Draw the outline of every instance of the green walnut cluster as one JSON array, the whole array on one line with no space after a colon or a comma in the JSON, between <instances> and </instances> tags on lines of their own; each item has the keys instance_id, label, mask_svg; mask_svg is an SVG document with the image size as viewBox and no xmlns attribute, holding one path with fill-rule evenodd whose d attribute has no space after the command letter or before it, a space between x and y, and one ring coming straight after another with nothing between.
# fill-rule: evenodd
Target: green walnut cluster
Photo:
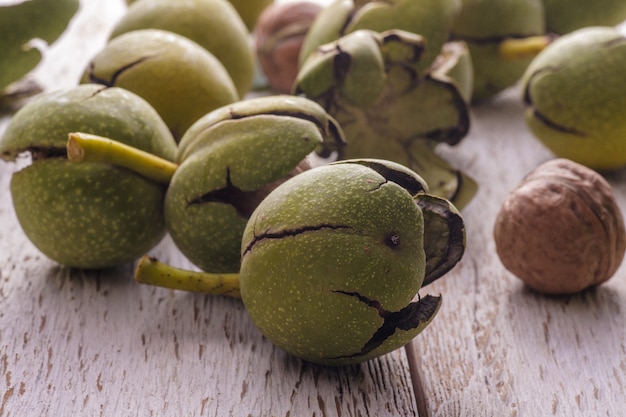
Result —
<instances>
[{"instance_id":1,"label":"green walnut cluster","mask_svg":"<svg viewBox=\"0 0 626 417\"><path fill-rule=\"evenodd\" d=\"M240 241L248 218L259 202L281 182L310 168L307 156L320 147L331 153L345 144L342 133L336 122L317 104L305 98L287 95L261 97L233 103L210 112L190 127L178 146L166 125L148 102L126 89L83 83L75 88L42 95L16 114L0 144L3 159L14 160L22 153L31 153L34 163L13 176L12 191L17 215L27 235L43 253L64 265L83 268L101 268L131 261L144 254L158 242L167 229L182 253L203 270L218 273L238 273L240 265ZM72 244L57 244L69 240Z\"/></svg>"},{"instance_id":2,"label":"green walnut cluster","mask_svg":"<svg viewBox=\"0 0 626 417\"><path fill-rule=\"evenodd\" d=\"M30 154L32 163L12 175L10 190L17 218L25 234L38 249L50 258L64 265L80 268L105 268L133 261L156 245L166 233L163 203L167 186L105 162L76 164L68 160L66 148L68 133L77 131L105 136L173 162L176 152L176 144L167 127L158 114L144 99L124 89L85 84L68 89L41 94L21 108L13 117L0 142L0 156L7 161L14 161L22 154Z\"/></svg>"},{"instance_id":3,"label":"green walnut cluster","mask_svg":"<svg viewBox=\"0 0 626 417\"><path fill-rule=\"evenodd\" d=\"M187 258L204 271L219 273L235 273L239 271L241 237L249 217L260 201L279 184L309 168L307 156L317 149L334 149L343 145L343 136L336 122L317 103L301 97L278 95L247 99L215 110L196 122L187 132L180 142L177 157L178 168L171 179L165 202L167 228L175 243Z\"/></svg>"},{"instance_id":4,"label":"green walnut cluster","mask_svg":"<svg viewBox=\"0 0 626 417\"><path fill-rule=\"evenodd\" d=\"M170 128L175 138L179 140L193 123L208 112L241 99L251 88L255 71L255 59L249 31L233 6L226 0L143 0L132 4L113 28L110 40L90 62L84 72L82 82L121 87L134 92L146 99L159 113Z\"/></svg>"},{"instance_id":5,"label":"green walnut cluster","mask_svg":"<svg viewBox=\"0 0 626 417\"><path fill-rule=\"evenodd\" d=\"M462 10L455 19L452 29L452 38L464 42L468 45L472 59L474 77L473 82L472 101L477 102L493 96L517 82L534 56L535 49L510 57L504 57L501 48L510 40L520 41L536 39L542 47L548 39L542 37L545 33L545 20L542 0L463 0Z\"/></svg>"},{"instance_id":6,"label":"green walnut cluster","mask_svg":"<svg viewBox=\"0 0 626 417\"><path fill-rule=\"evenodd\" d=\"M380 356L404 345L423 330L433 319L441 304L441 296L419 296L418 291L450 271L463 256L465 245L465 226L459 211L447 200L428 193L428 186L422 178L404 166L387 160L371 159L353 159L311 168L282 182L260 201L246 223L240 242L241 267L238 274L226 273L215 274L181 270L147 257L141 258L136 270L136 280L141 283L179 289L240 297L255 324L266 337L284 351L310 362L331 365L355 364Z\"/></svg>"},{"instance_id":7,"label":"green walnut cluster","mask_svg":"<svg viewBox=\"0 0 626 417\"><path fill-rule=\"evenodd\" d=\"M471 52L474 74L474 85L472 101L476 103L494 96L505 89L517 83L534 57L554 38L584 27L593 26L614 26L626 19L626 2L619 0L604 0L592 2L577 0L462 0L462 7L453 24L451 38L466 42Z\"/></svg>"},{"instance_id":8,"label":"green walnut cluster","mask_svg":"<svg viewBox=\"0 0 626 417\"><path fill-rule=\"evenodd\" d=\"M626 105L626 79L623 74L626 63L626 37L613 27L590 27L577 30L561 37L553 42L535 58L526 71L522 80L523 100L526 108L525 118L529 127L536 137L558 156L569 159L597 170L613 170L626 166L626 121L623 116Z\"/></svg>"},{"instance_id":9,"label":"green walnut cluster","mask_svg":"<svg viewBox=\"0 0 626 417\"><path fill-rule=\"evenodd\" d=\"M399 163L377 159L353 159L310 168L306 157L319 147L330 153L346 145L338 124L316 103L303 97L284 95L261 97L231 104L210 113L193 125L178 146L155 110L143 98L120 88L86 84L41 96L17 113L1 143L0 150L5 158L13 159L23 152L30 152L34 162L14 175L11 188L17 215L26 234L43 253L65 265L82 268L101 268L131 261L148 251L169 231L180 250L201 268L215 273L176 270L149 260L138 263L136 280L154 285L241 297L254 322L271 341L287 352L308 361L332 365L358 363L384 354L406 344L431 322L441 303L440 296L419 296L417 291L450 271L464 254L465 234L463 219L454 204L429 193L427 184L419 175Z\"/></svg>"},{"instance_id":10,"label":"green walnut cluster","mask_svg":"<svg viewBox=\"0 0 626 417\"><path fill-rule=\"evenodd\" d=\"M146 29L158 29L172 32L190 39L202 47L216 58L224 66L231 78L236 88L238 94L241 98L250 90L254 75L254 57L251 42L249 38L250 33L238 13L227 0L148 0L134 3L114 26L110 36L111 39L132 31Z\"/></svg>"}]
</instances>

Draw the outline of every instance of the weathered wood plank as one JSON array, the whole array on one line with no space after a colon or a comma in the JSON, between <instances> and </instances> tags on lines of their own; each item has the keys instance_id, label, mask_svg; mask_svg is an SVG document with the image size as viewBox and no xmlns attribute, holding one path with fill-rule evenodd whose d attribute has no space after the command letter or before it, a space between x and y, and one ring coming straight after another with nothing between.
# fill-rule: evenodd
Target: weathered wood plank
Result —
<instances>
[{"instance_id":1,"label":"weathered wood plank","mask_svg":"<svg viewBox=\"0 0 626 417\"><path fill-rule=\"evenodd\" d=\"M304 363L273 347L255 328L238 300L172 291L137 285L132 279L132 264L101 272L87 272L60 267L39 253L21 231L12 208L9 191L10 176L17 166L0 161L0 416L141 415L223 416L265 415L270 416L417 416L406 355L403 349L362 365L342 368L327 368ZM77 83L87 61L104 43L110 27L124 11L123 0L91 0L83 2L80 16L72 24L71 30L46 56L35 77L47 90L68 87ZM185 267L190 265L167 238L151 253L164 261ZM6 126L5 119L0 122L0 135Z\"/></svg>"},{"instance_id":2,"label":"weathered wood plank","mask_svg":"<svg viewBox=\"0 0 626 417\"><path fill-rule=\"evenodd\" d=\"M481 186L478 196L464 211L468 234L467 255L452 273L434 284L430 292L442 292L444 301L439 316L412 345L414 358L423 381L428 416L538 416L623 415L626 389L626 312L622 306L626 304L626 267L622 267L607 284L578 295L563 297L548 297L529 291L501 265L495 251L492 229L500 204L526 173L553 156L533 137L524 124L519 92L513 88L494 101L475 107L471 134L458 149L449 152L451 159L477 179ZM609 177L622 208L626 208L626 175L622 172Z\"/></svg>"},{"instance_id":3,"label":"weathered wood plank","mask_svg":"<svg viewBox=\"0 0 626 417\"><path fill-rule=\"evenodd\" d=\"M359 366L340 368L326 368L304 363L276 349L254 328L240 301L139 286L132 281L132 265L101 272L87 272L60 267L36 253L14 227L11 232L2 235L2 242L17 242L16 246L3 243L0 302L0 373L4 378L0 415L13 416L25 415L31 410L38 410L43 415L225 415L332 415L355 416L380 415L416 415L406 358L402 350ZM154 254L167 261L178 262L175 250L166 242Z\"/></svg>"}]
</instances>

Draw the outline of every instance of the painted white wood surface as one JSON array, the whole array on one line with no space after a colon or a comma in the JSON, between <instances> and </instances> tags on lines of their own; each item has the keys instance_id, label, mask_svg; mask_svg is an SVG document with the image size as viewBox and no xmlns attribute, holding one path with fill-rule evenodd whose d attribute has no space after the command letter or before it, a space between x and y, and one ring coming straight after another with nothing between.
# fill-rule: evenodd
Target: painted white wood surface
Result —
<instances>
[{"instance_id":1,"label":"painted white wood surface","mask_svg":"<svg viewBox=\"0 0 626 417\"><path fill-rule=\"evenodd\" d=\"M358 367L326 368L301 362L274 348L253 326L240 301L140 286L132 280L132 265L100 272L84 272L60 267L39 253L23 234L15 218L9 192L10 176L17 166L0 161L0 416L220 416L415 416L417 411L407 359L404 348ZM68 33L47 53L46 58L35 74L35 79L48 90L76 85L87 62L105 43L109 29L125 10L123 0L85 0ZM174 247L168 238L152 253L165 261L180 266L190 266ZM4 131L8 119L0 120L0 133Z\"/></svg>"},{"instance_id":2,"label":"painted white wood surface","mask_svg":"<svg viewBox=\"0 0 626 417\"><path fill-rule=\"evenodd\" d=\"M493 220L502 201L524 175L552 155L531 136L524 124L517 90L511 89L491 102L473 108L471 134L455 149L441 149L448 159L480 182L479 195L463 212L468 228L468 247L464 259L452 273L422 292L441 293L445 300L437 319L406 348L359 366L334 369L305 364L274 348L253 326L239 301L139 286L132 281L132 265L91 273L60 267L40 254L24 236L14 215L8 190L14 166L0 161L0 416L146 416L417 416L481 416L625 416L626 380L626 279L626 267L622 267L611 281L593 290L571 297L548 297L532 293L502 267L497 258L492 237ZM124 11L123 0L86 0L67 35L48 53L35 78L48 89L75 85L89 57L105 43L107 30ZM167 238L152 254L179 266L190 266ZM626 173L618 173L610 177L621 207L626 207ZM8 120L0 120L0 133Z\"/></svg>"},{"instance_id":3,"label":"painted white wood surface","mask_svg":"<svg viewBox=\"0 0 626 417\"><path fill-rule=\"evenodd\" d=\"M410 346L424 386L425 407L429 416L568 416L626 416L626 268L624 264L608 283L577 295L560 297L550 297L531 292L501 265L496 253L492 234L495 217L503 200L528 172L553 156L527 130L518 91L512 88L491 102L474 107L471 134L447 157L475 178L481 185L478 195L463 212L467 228L467 252L458 267L444 278L434 283L429 291L439 291L443 296L443 305L437 318ZM607 177L612 184L622 211L626 215L626 173L620 172Z\"/></svg>"}]
</instances>

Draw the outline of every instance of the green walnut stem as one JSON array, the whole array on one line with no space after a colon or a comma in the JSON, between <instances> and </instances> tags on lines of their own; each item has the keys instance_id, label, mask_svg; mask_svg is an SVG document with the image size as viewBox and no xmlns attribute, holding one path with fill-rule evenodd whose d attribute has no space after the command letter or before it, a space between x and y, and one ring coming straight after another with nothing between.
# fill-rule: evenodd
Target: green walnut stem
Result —
<instances>
[{"instance_id":1,"label":"green walnut stem","mask_svg":"<svg viewBox=\"0 0 626 417\"><path fill-rule=\"evenodd\" d=\"M548 45L552 42L554 38L548 35L538 35L522 38L509 38L501 42L498 49L501 57L505 59L517 59L535 55L542 51Z\"/></svg>"},{"instance_id":2,"label":"green walnut stem","mask_svg":"<svg viewBox=\"0 0 626 417\"><path fill-rule=\"evenodd\" d=\"M68 160L76 162L103 162L126 168L156 182L168 184L179 165L172 162L136 148L111 139L87 133L73 132L68 135L67 150Z\"/></svg>"},{"instance_id":3,"label":"green walnut stem","mask_svg":"<svg viewBox=\"0 0 626 417\"><path fill-rule=\"evenodd\" d=\"M182 269L163 263L152 257L144 256L139 261L135 270L135 281L139 283L160 287L179 290L204 293L214 295L223 295L241 299L240 290L239 273L215 274Z\"/></svg>"}]
</instances>

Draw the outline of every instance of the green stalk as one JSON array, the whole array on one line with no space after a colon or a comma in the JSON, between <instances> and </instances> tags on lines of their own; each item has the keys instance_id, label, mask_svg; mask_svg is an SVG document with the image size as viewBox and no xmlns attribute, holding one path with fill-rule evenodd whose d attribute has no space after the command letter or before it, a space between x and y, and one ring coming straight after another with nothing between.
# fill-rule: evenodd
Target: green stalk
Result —
<instances>
[{"instance_id":1,"label":"green stalk","mask_svg":"<svg viewBox=\"0 0 626 417\"><path fill-rule=\"evenodd\" d=\"M144 151L111 139L87 133L75 132L68 135L67 154L69 160L77 162L103 162L126 168L156 182L168 184L179 165Z\"/></svg>"},{"instance_id":2,"label":"green stalk","mask_svg":"<svg viewBox=\"0 0 626 417\"><path fill-rule=\"evenodd\" d=\"M512 38L502 41L499 46L499 53L502 58L511 60L516 59L535 56L553 41L553 37L546 35L538 35L536 36L531 36L524 38Z\"/></svg>"},{"instance_id":3,"label":"green stalk","mask_svg":"<svg viewBox=\"0 0 626 417\"><path fill-rule=\"evenodd\" d=\"M135 270L135 281L139 283L144 284L178 290L194 292L199 292L214 295L224 295L236 298L241 298L240 293L239 273L217 274L180 269L163 263L152 257L144 256L139 261Z\"/></svg>"}]
</instances>

